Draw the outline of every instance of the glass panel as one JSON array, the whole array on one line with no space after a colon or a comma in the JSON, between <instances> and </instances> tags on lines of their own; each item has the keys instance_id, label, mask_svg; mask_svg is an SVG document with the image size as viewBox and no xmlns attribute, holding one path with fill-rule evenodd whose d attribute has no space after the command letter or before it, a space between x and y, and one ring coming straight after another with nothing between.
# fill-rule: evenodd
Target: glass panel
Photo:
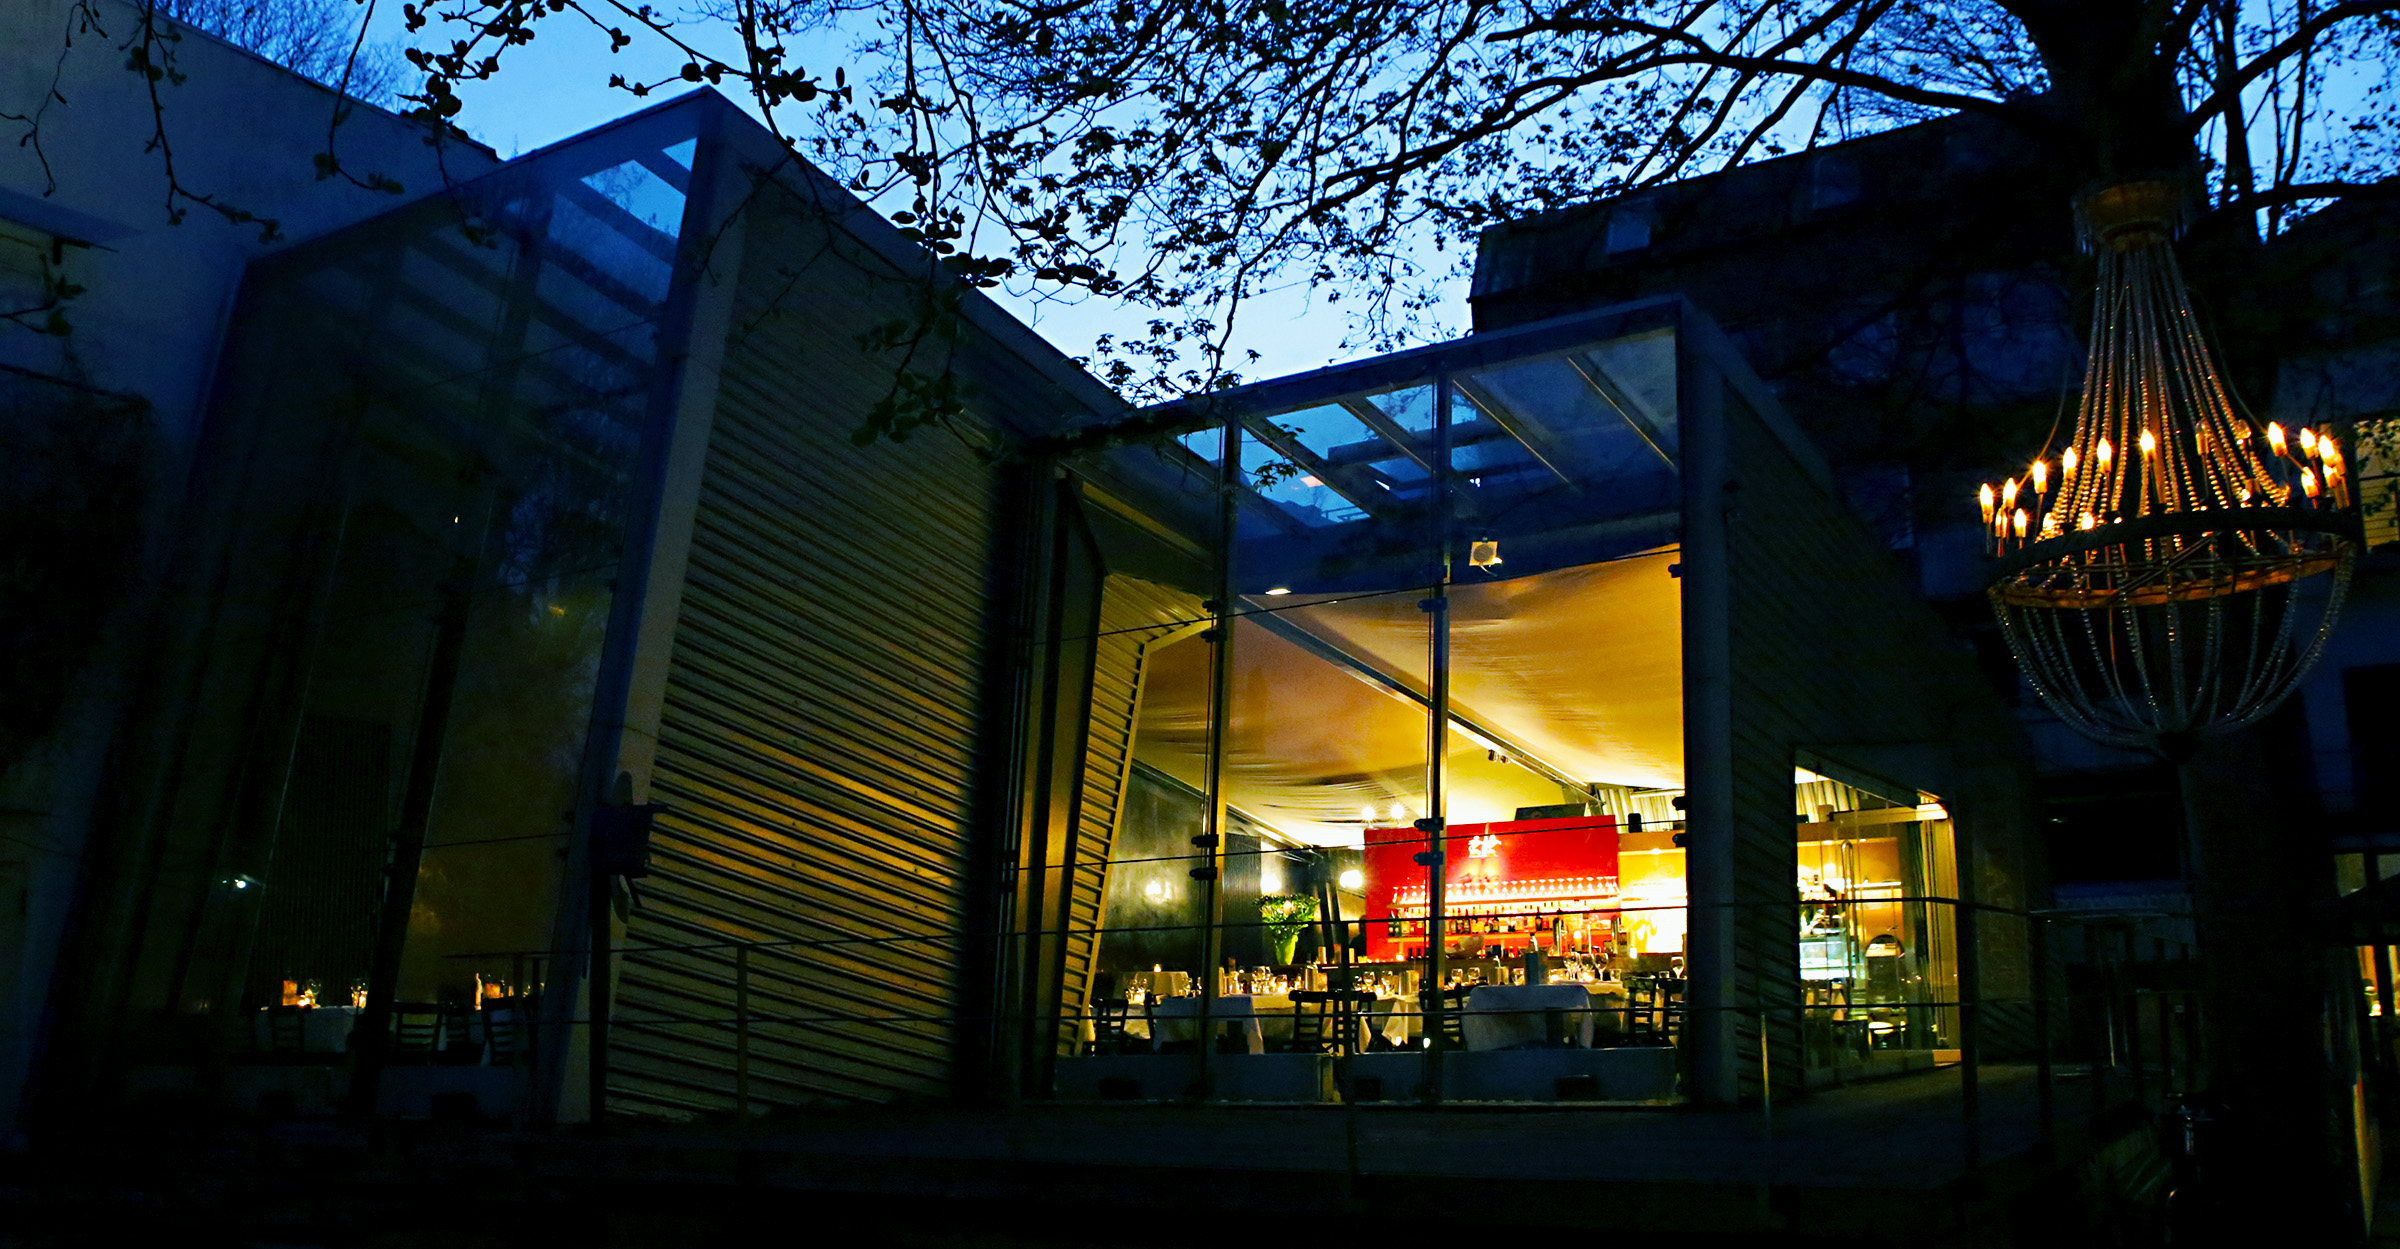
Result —
<instances>
[{"instance_id":1,"label":"glass panel","mask_svg":"<svg viewBox=\"0 0 2400 1249\"><path fill-rule=\"evenodd\" d=\"M679 235L684 209L684 195L639 160L629 160L609 168L586 176L579 181L641 224L669 241Z\"/></svg>"},{"instance_id":2,"label":"glass panel","mask_svg":"<svg viewBox=\"0 0 2400 1249\"><path fill-rule=\"evenodd\" d=\"M1515 425L1540 440L1558 466L1584 483L1607 483L1638 474L1648 475L1667 466L1659 451L1651 449L1654 437L1664 446L1665 435L1626 395L1619 394L1647 430L1626 419L1620 407L1574 361L1551 359L1504 367L1475 375L1474 384L1504 406Z\"/></svg>"},{"instance_id":3,"label":"glass panel","mask_svg":"<svg viewBox=\"0 0 2400 1249\"><path fill-rule=\"evenodd\" d=\"M1326 405L1281 414L1266 418L1320 458L1336 463L1347 463L1378 460L1393 454L1394 448L1344 406Z\"/></svg>"},{"instance_id":4,"label":"glass panel","mask_svg":"<svg viewBox=\"0 0 2400 1249\"><path fill-rule=\"evenodd\" d=\"M1463 424L1457 428L1451 464L1463 488L1514 490L1538 489L1558 483L1559 479L1522 444L1488 419Z\"/></svg>"},{"instance_id":5,"label":"glass panel","mask_svg":"<svg viewBox=\"0 0 2400 1249\"><path fill-rule=\"evenodd\" d=\"M1308 525L1317 526L1344 523L1365 518L1366 512L1329 483L1298 466L1262 442L1255 434L1245 432L1243 440L1243 463L1246 468L1246 479L1253 491Z\"/></svg>"},{"instance_id":6,"label":"glass panel","mask_svg":"<svg viewBox=\"0 0 2400 1249\"><path fill-rule=\"evenodd\" d=\"M1678 400L1676 386L1676 347L1672 329L1662 329L1610 341L1590 348L1581 355L1597 381L1630 402L1629 406L1662 434L1666 452L1679 456Z\"/></svg>"},{"instance_id":7,"label":"glass panel","mask_svg":"<svg viewBox=\"0 0 2400 1249\"><path fill-rule=\"evenodd\" d=\"M1223 440L1223 426L1214 424L1178 437L1177 442L1207 464L1214 465L1219 462Z\"/></svg>"},{"instance_id":8,"label":"glass panel","mask_svg":"<svg viewBox=\"0 0 2400 1249\"><path fill-rule=\"evenodd\" d=\"M449 200L414 205L286 253L254 269L227 358L225 398L212 418L207 537L240 569L209 608L197 722L206 734L254 752L246 767L279 788L280 804L264 811L200 792L205 776L239 771L196 764L172 804L196 827L230 826L218 878L237 887L207 899L183 1000L348 1010L369 974L394 834L421 816L424 849L410 903L396 999L465 1010L527 978L520 959L460 960L462 952L546 947L621 547L633 464L651 416L658 310L668 291L684 196L643 161L596 142L564 147L461 189L468 218ZM287 1040L306 1049L343 1029L311 1024Z\"/></svg>"},{"instance_id":9,"label":"glass panel","mask_svg":"<svg viewBox=\"0 0 2400 1249\"><path fill-rule=\"evenodd\" d=\"M1431 433L1435 426L1435 394L1432 385L1423 385L1369 397L1368 401L1405 430L1413 434L1423 435Z\"/></svg>"}]
</instances>

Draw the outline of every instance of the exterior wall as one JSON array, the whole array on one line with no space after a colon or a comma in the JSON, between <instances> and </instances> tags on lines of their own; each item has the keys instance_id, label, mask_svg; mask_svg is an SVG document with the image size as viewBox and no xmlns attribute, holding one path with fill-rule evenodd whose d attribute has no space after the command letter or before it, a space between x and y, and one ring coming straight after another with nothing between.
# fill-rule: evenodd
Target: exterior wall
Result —
<instances>
[{"instance_id":1,"label":"exterior wall","mask_svg":"<svg viewBox=\"0 0 2400 1249\"><path fill-rule=\"evenodd\" d=\"M1941 623L1909 586L1901 567L1841 508L1818 471L1807 469L1754 412L1729 394L1729 538L1732 587L1730 629L1737 917L1736 1001L1764 1009L1777 1085L1796 1088L1801 1060L1794 1012L1773 1010L1800 1000L1791 902L1795 859L1793 777L1796 750L1809 750L1940 794L1952 811L1963 858L1975 864L1971 897L1990 904L2024 906L2023 811L2013 725L1966 655L1945 644ZM1986 920L1981 928L1983 993L2022 997L2023 939L2020 926ZM1749 1056L1744 1089L1755 1091L1758 1018L1745 1018L1736 1051Z\"/></svg>"},{"instance_id":2,"label":"exterior wall","mask_svg":"<svg viewBox=\"0 0 2400 1249\"><path fill-rule=\"evenodd\" d=\"M612 1110L673 1116L730 1110L735 1102L733 942L765 943L750 954L750 1010L771 1017L752 1028L749 1087L753 1107L939 1096L952 1090L978 985L968 969L978 856L992 854L987 753L1016 729L992 689L1018 657L1009 644L1015 586L996 582L1013 541L1001 469L983 454L1023 429L1055 421L1064 404L1052 374L1062 363L969 321L952 361L977 396L962 427L858 446L850 434L891 388L899 362L855 347L864 328L904 313L923 281L814 203L768 186L745 212L742 268L667 672L648 799L666 806L653 838L653 871L629 917L611 1045Z\"/></svg>"}]
</instances>

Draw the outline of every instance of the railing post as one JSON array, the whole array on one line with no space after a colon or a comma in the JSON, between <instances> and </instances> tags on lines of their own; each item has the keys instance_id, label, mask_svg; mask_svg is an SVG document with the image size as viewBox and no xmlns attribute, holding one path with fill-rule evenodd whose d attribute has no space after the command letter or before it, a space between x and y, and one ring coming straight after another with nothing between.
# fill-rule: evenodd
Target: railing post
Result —
<instances>
[{"instance_id":1,"label":"railing post","mask_svg":"<svg viewBox=\"0 0 2400 1249\"><path fill-rule=\"evenodd\" d=\"M526 1065L524 1054L531 1044L528 1035L528 1013L531 1001L526 975L527 955L518 951L511 958L510 988L512 1007L510 1023L510 1066Z\"/></svg>"},{"instance_id":2,"label":"railing post","mask_svg":"<svg viewBox=\"0 0 2400 1249\"><path fill-rule=\"evenodd\" d=\"M1768 1029L1768 1013L1762 1009L1758 1014L1759 1037L1759 1059L1761 1079L1762 1124L1768 1135L1772 1134L1772 1092L1770 1047Z\"/></svg>"},{"instance_id":3,"label":"railing post","mask_svg":"<svg viewBox=\"0 0 2400 1249\"><path fill-rule=\"evenodd\" d=\"M735 972L735 1095L738 1125L746 1129L750 1119L750 944L742 943L736 947Z\"/></svg>"},{"instance_id":4,"label":"railing post","mask_svg":"<svg viewBox=\"0 0 2400 1249\"><path fill-rule=\"evenodd\" d=\"M1976 1185L1981 1159L1979 1058L1980 1035L1981 978L1978 913L1973 902L1955 902L1960 952L1960 1043L1963 1185L1970 1190Z\"/></svg>"},{"instance_id":5,"label":"railing post","mask_svg":"<svg viewBox=\"0 0 2400 1249\"><path fill-rule=\"evenodd\" d=\"M2141 990L2134 938L2129 930L2124 936L2126 1045L2125 1056L2130 1071L2136 1104L2147 1104L2150 1085L2139 1033L2142 1021L2139 995Z\"/></svg>"},{"instance_id":6,"label":"railing post","mask_svg":"<svg viewBox=\"0 0 2400 1249\"><path fill-rule=\"evenodd\" d=\"M2054 1078L2053 1069L2047 917L2036 915L2029 919L2030 953L2034 980L2032 1006L2036 1036L2037 1088L2037 1127L2040 1151L2045 1165L2053 1165L2056 1161Z\"/></svg>"},{"instance_id":7,"label":"railing post","mask_svg":"<svg viewBox=\"0 0 2400 1249\"><path fill-rule=\"evenodd\" d=\"M526 1064L531 1070L530 1080L538 1087L542 1082L543 1075L541 1064L541 1001L544 995L542 984L545 960L538 955L528 961L528 983L533 987L530 997L521 989L519 996L520 1003L525 1004L524 1019L527 1046L530 1056ZM529 1094L528 1103L529 1113L536 1107Z\"/></svg>"}]
</instances>

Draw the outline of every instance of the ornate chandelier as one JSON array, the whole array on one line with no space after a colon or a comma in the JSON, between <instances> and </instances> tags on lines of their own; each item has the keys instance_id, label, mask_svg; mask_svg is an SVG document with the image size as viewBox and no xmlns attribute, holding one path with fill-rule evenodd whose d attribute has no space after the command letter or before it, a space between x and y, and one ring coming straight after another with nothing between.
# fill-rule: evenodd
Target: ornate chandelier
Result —
<instances>
[{"instance_id":1,"label":"ornate chandelier","mask_svg":"<svg viewBox=\"0 0 2400 1249\"><path fill-rule=\"evenodd\" d=\"M2254 421L2238 410L2197 323L2171 246L2182 225L2183 192L2172 182L2118 184L2089 194L2075 205L2081 241L2099 256L2099 273L2085 381L2071 440L2053 459L2047 445L2022 476L1978 490L1993 565L1988 592L2011 650L2043 702L2073 728L2098 741L2184 758L2201 737L2254 723L2282 701L2319 655L2335 620L2361 540L2343 453L2329 432Z\"/></svg>"}]
</instances>

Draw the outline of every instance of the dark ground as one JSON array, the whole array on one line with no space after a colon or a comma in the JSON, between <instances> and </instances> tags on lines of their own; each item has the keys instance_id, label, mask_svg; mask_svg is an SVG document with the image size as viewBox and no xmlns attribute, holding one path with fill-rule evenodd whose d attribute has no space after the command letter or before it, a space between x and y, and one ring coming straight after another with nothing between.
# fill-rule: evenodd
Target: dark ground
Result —
<instances>
[{"instance_id":1,"label":"dark ground","mask_svg":"<svg viewBox=\"0 0 2400 1249\"><path fill-rule=\"evenodd\" d=\"M833 1243L848 1246L1123 1246L1129 1249L1326 1245L1410 1234L1462 1249L1669 1240L1681 1249L1740 1246L2114 1245L2144 1243L2140 1187L2157 1167L2131 1105L2112 1105L2095 1151L2088 1082L2062 1080L2057 1098L2060 1169L2039 1165L2031 1072L1997 1067L1984 1072L1983 1167L1968 1179L1956 1072L1934 1072L1836 1091L1760 1114L1611 1109L1276 1108L1041 1104L1009 1110L948 1107L865 1110L763 1121L750 1129L613 1125L604 1133L521 1134L468 1124L190 1121L101 1126L0 1162L0 1249L116 1243L389 1249L605 1249Z\"/></svg>"}]
</instances>

